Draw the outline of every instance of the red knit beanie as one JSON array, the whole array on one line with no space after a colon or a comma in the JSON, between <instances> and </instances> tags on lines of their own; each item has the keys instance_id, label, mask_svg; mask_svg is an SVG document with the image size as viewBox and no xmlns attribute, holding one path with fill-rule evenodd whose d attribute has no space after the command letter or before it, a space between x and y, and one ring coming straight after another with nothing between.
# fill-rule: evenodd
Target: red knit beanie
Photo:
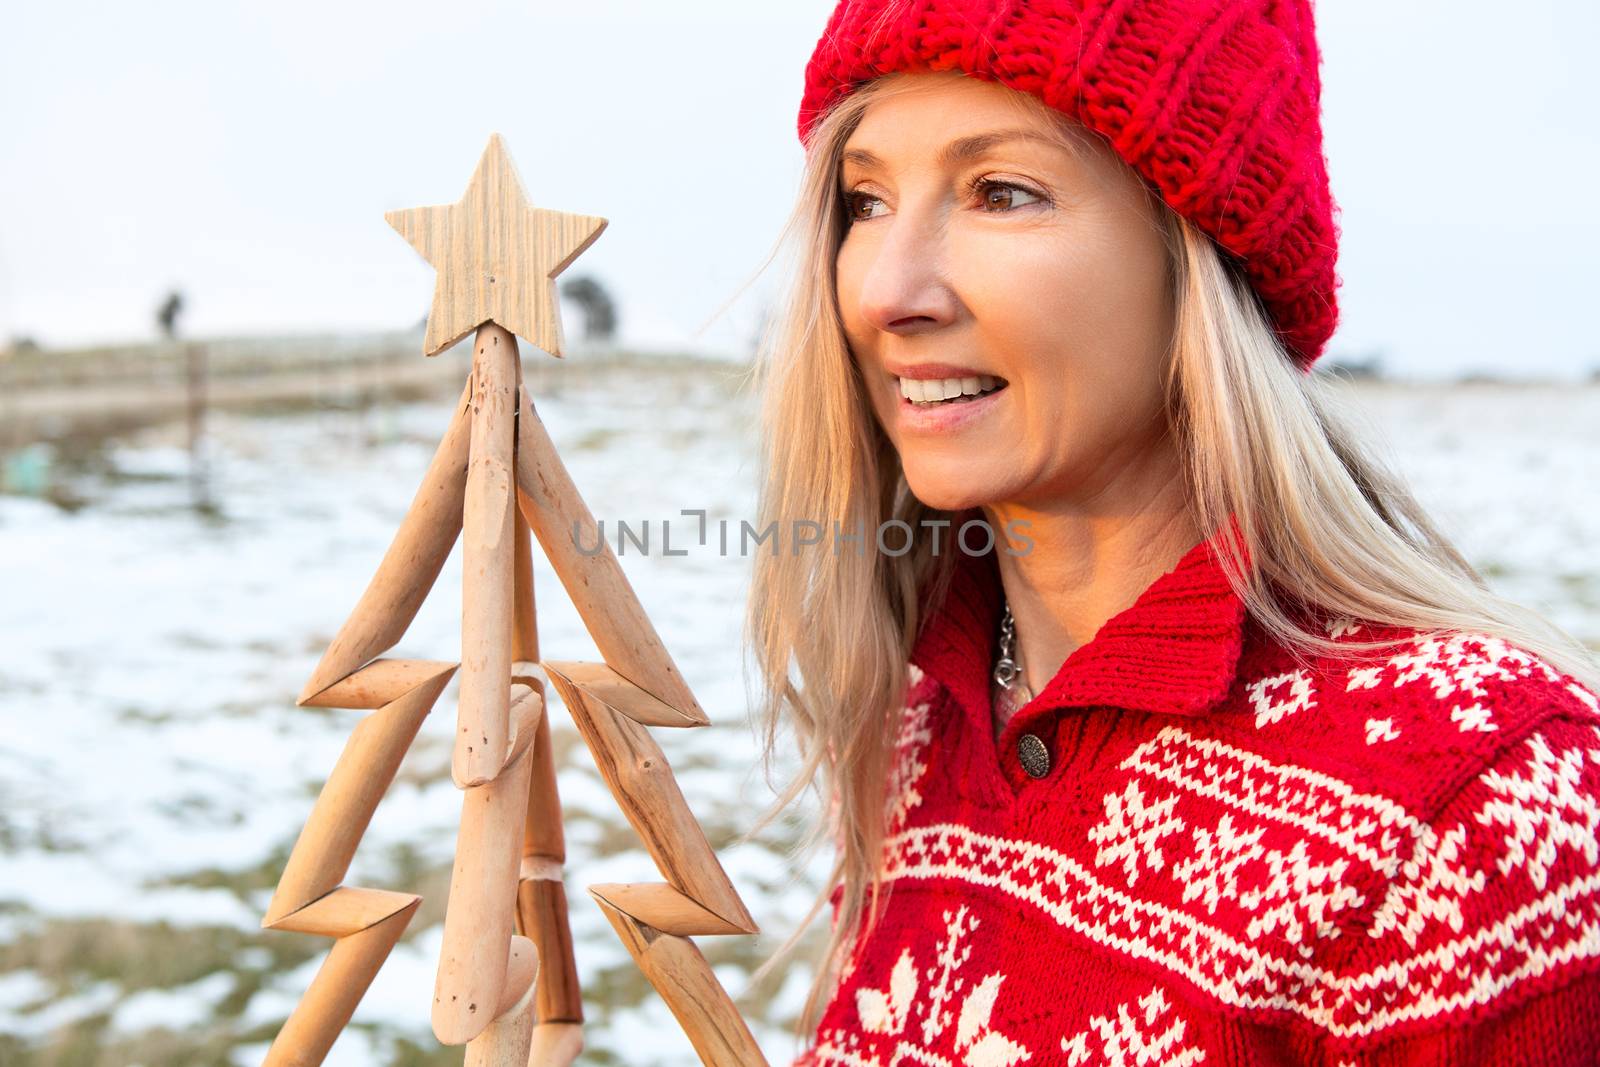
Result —
<instances>
[{"instance_id":1,"label":"red knit beanie","mask_svg":"<svg viewBox=\"0 0 1600 1067\"><path fill-rule=\"evenodd\" d=\"M861 83L890 72L955 69L1029 93L1099 134L1177 211L1240 260L1282 339L1304 370L1319 357L1337 322L1335 269L1338 235L1322 147L1319 60L1310 0L840 0L807 66L798 126L803 144L820 115Z\"/></svg>"}]
</instances>

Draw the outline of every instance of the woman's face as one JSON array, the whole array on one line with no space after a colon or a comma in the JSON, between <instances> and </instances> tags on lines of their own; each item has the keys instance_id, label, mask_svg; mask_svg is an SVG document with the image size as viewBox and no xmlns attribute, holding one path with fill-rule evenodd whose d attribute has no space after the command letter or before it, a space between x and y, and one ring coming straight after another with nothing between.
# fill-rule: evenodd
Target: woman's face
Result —
<instances>
[{"instance_id":1,"label":"woman's face","mask_svg":"<svg viewBox=\"0 0 1600 1067\"><path fill-rule=\"evenodd\" d=\"M1012 502L1037 506L1109 503L1173 460L1162 411L1164 368L1172 314L1163 241L1138 177L1103 142L1085 133L1080 153L1061 146L1048 118L1019 107L1013 89L959 75L917 73L904 91L873 102L848 141L839 177L849 227L837 256L836 281L844 328L878 418L899 452L909 487L924 504L948 510ZM996 386L974 399L947 399L931 404L909 400L972 391Z\"/></svg>"}]
</instances>

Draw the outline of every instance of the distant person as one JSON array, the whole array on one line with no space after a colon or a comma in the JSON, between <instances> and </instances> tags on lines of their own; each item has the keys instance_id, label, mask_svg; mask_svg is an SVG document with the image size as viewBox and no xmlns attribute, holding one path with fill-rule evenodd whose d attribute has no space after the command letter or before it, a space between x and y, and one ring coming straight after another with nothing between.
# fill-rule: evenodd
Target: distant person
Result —
<instances>
[{"instance_id":1,"label":"distant person","mask_svg":"<svg viewBox=\"0 0 1600 1067\"><path fill-rule=\"evenodd\" d=\"M178 290L170 292L158 309L158 324L162 334L168 340L174 339L177 334L177 325L178 319L184 307L184 301L182 295Z\"/></svg>"},{"instance_id":2,"label":"distant person","mask_svg":"<svg viewBox=\"0 0 1600 1067\"><path fill-rule=\"evenodd\" d=\"M800 771L782 801L820 789L823 835L835 842L832 943L804 1016L807 1065L1543 1065L1600 1063L1600 672L1589 653L1550 623L1489 591L1411 495L1327 409L1310 371L1337 325L1336 222L1321 137L1319 55L1309 0L1039 0L843 0L807 64L798 127L807 158L791 230L801 243L799 268L757 368L764 406L759 527L819 524L835 538L756 555L747 626L762 674L770 756L783 725L794 729Z\"/></svg>"}]
</instances>

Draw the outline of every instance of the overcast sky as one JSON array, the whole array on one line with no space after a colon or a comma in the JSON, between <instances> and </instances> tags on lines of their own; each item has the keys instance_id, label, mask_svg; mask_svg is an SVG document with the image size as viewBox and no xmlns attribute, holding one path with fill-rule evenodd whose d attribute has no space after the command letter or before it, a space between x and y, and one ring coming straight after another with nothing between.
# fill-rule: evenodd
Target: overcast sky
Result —
<instances>
[{"instance_id":1,"label":"overcast sky","mask_svg":"<svg viewBox=\"0 0 1600 1067\"><path fill-rule=\"evenodd\" d=\"M828 0L587 0L581 3L226 3L36 3L7 3L0 24L0 338L27 334L48 345L149 338L158 299L175 285L189 296L185 331L198 335L399 328L421 319L432 291L432 272L382 220L385 210L457 200L491 131L502 132L536 206L608 217L610 227L567 273L593 272L616 293L625 341L744 350L778 269L739 296L768 254L794 197L802 157L794 126L804 64L833 4ZM1342 209L1342 325L1329 350L1355 357L1379 349L1396 372L1425 377L1476 369L1578 377L1600 366L1600 341L1591 322L1600 280L1600 221L1593 207L1600 164L1600 80L1592 53L1600 33L1600 5L1590 0L1327 0L1319 5L1327 144L1334 194Z\"/></svg>"}]
</instances>

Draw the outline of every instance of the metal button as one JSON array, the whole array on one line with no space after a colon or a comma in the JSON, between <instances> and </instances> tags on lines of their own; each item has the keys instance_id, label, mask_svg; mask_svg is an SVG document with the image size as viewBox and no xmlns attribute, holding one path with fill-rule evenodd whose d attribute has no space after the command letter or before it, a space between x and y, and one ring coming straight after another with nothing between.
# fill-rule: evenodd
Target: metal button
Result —
<instances>
[{"instance_id":1,"label":"metal button","mask_svg":"<svg viewBox=\"0 0 1600 1067\"><path fill-rule=\"evenodd\" d=\"M1017 750L1022 767L1032 778L1042 778L1048 774L1050 769L1050 756L1045 743L1035 734L1027 733L1020 736L1017 743Z\"/></svg>"}]
</instances>

